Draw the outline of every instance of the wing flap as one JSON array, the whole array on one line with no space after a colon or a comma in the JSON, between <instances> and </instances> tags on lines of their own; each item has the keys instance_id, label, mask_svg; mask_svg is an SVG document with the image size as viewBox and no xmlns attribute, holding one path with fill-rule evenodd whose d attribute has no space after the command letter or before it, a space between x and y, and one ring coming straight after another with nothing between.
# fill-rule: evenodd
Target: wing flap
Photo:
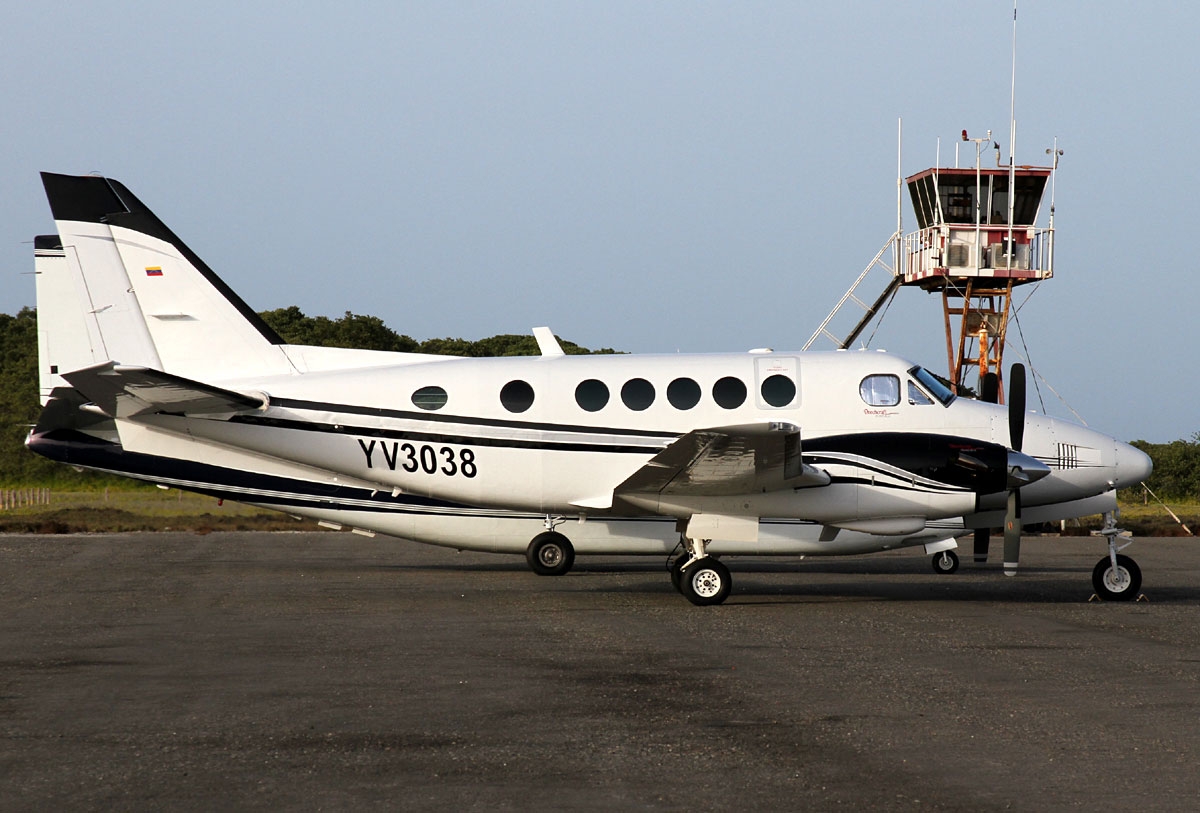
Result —
<instances>
[{"instance_id":1,"label":"wing flap","mask_svg":"<svg viewBox=\"0 0 1200 813\"><path fill-rule=\"evenodd\" d=\"M221 415L260 409L267 404L265 398L227 390L146 367L121 366L111 362L63 374L64 378L107 415L117 418L128 418L151 413L199 415Z\"/></svg>"}]
</instances>

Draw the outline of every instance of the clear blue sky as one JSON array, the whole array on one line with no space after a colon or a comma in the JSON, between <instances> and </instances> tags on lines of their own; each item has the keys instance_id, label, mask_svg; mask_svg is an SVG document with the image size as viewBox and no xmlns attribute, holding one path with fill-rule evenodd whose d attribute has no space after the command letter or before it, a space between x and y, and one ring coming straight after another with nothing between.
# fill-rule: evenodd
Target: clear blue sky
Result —
<instances>
[{"instance_id":1,"label":"clear blue sky","mask_svg":"<svg viewBox=\"0 0 1200 813\"><path fill-rule=\"evenodd\" d=\"M415 338L521 333L544 323L572 341L639 352L798 349L895 227L896 119L904 117L904 174L933 165L939 136L946 165L959 132L993 130L1007 153L1012 1L784 3L457 3L431 3L10 3L0 35L4 147L0 154L0 312L34 304L31 238L54 229L37 172L105 173L123 181L257 310L296 304L309 314L369 313ZM1200 431L1193 333L1200 281L1187 240L1197 208L1192 142L1197 138L1200 4L1022 2L1018 27L1017 162L1040 163L1056 135L1064 152L1057 183L1057 273L1020 311L1033 366L1090 424L1125 439L1172 440ZM872 343L946 372L940 306L930 294L903 290ZM1043 385L1049 413L1070 415Z\"/></svg>"}]
</instances>

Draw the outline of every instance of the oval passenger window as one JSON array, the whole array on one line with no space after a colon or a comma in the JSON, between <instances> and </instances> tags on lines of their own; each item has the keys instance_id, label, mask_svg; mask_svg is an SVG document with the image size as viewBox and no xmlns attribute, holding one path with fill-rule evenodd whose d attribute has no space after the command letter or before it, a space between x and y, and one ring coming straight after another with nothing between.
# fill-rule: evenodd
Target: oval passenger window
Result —
<instances>
[{"instance_id":1,"label":"oval passenger window","mask_svg":"<svg viewBox=\"0 0 1200 813\"><path fill-rule=\"evenodd\" d=\"M697 405L701 396L701 389L697 382L689 378L677 378L668 385L667 392L667 397L670 404L678 410L689 410Z\"/></svg>"},{"instance_id":2,"label":"oval passenger window","mask_svg":"<svg viewBox=\"0 0 1200 813\"><path fill-rule=\"evenodd\" d=\"M626 407L635 411L641 411L646 409L654 402L655 392L653 385L645 379L635 378L625 383L621 391L622 400Z\"/></svg>"},{"instance_id":3,"label":"oval passenger window","mask_svg":"<svg viewBox=\"0 0 1200 813\"><path fill-rule=\"evenodd\" d=\"M726 409L733 409L742 405L746 399L747 389L744 383L739 379L731 376L719 379L713 386L713 397L717 404Z\"/></svg>"},{"instance_id":4,"label":"oval passenger window","mask_svg":"<svg viewBox=\"0 0 1200 813\"><path fill-rule=\"evenodd\" d=\"M796 384L788 377L781 374L773 374L762 381L760 389L763 400L772 407L784 407L792 403L796 394Z\"/></svg>"},{"instance_id":5,"label":"oval passenger window","mask_svg":"<svg viewBox=\"0 0 1200 813\"><path fill-rule=\"evenodd\" d=\"M419 389L413 393L411 400L414 405L425 410L436 410L442 408L447 403L448 397L446 391L442 388L438 386L428 386Z\"/></svg>"},{"instance_id":6,"label":"oval passenger window","mask_svg":"<svg viewBox=\"0 0 1200 813\"><path fill-rule=\"evenodd\" d=\"M607 405L610 395L608 387L601 381L594 379L589 379L580 383L577 387L575 393L577 404L586 411L595 412L600 410Z\"/></svg>"},{"instance_id":7,"label":"oval passenger window","mask_svg":"<svg viewBox=\"0 0 1200 813\"><path fill-rule=\"evenodd\" d=\"M520 413L529 409L534 401L534 391L531 385L521 380L513 380L504 385L500 393L500 399L503 406L509 411L515 413Z\"/></svg>"}]
</instances>

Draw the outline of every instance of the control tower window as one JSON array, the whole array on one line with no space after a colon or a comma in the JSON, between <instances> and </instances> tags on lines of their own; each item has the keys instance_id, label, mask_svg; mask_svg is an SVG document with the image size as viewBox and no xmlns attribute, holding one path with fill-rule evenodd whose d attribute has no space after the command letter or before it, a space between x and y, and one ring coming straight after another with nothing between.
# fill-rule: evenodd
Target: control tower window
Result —
<instances>
[{"instance_id":1,"label":"control tower window","mask_svg":"<svg viewBox=\"0 0 1200 813\"><path fill-rule=\"evenodd\" d=\"M974 223L975 217L975 195L976 185L972 183L946 183L941 186L942 212L946 223Z\"/></svg>"}]
</instances>

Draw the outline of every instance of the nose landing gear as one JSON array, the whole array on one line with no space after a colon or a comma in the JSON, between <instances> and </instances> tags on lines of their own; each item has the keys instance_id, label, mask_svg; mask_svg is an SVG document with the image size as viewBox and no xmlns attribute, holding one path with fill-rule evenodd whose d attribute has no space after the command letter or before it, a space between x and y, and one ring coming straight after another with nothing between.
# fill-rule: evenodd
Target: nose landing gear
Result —
<instances>
[{"instance_id":1,"label":"nose landing gear","mask_svg":"<svg viewBox=\"0 0 1200 813\"><path fill-rule=\"evenodd\" d=\"M1133 558L1117 553L1132 543L1117 544L1121 530L1117 528L1114 516L1109 512L1105 517L1105 526L1100 532L1106 539L1109 549L1109 554L1098 562L1093 571L1092 578L1096 596L1105 601L1130 601L1138 598L1142 580L1140 569Z\"/></svg>"},{"instance_id":2,"label":"nose landing gear","mask_svg":"<svg viewBox=\"0 0 1200 813\"><path fill-rule=\"evenodd\" d=\"M940 574L953 574L959 569L959 558L953 550L944 550L933 555L931 561L934 572Z\"/></svg>"}]
</instances>

